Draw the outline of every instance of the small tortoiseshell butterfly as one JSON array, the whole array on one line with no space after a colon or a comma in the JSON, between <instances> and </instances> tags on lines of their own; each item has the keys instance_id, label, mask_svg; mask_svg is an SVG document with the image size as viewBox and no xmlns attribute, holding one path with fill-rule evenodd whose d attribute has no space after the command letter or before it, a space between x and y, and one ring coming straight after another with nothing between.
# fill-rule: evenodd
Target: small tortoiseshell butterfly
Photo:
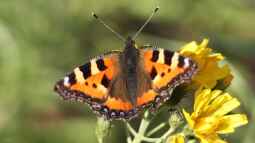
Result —
<instances>
[{"instance_id":1,"label":"small tortoiseshell butterfly","mask_svg":"<svg viewBox=\"0 0 255 143\"><path fill-rule=\"evenodd\" d=\"M139 49L135 43L134 38L128 37L125 42L125 47L123 51L114 51L92 59L85 64L75 68L72 72L56 83L55 87L55 91L59 93L64 99L70 99L85 102L90 106L92 110L107 119L130 119L138 115L139 112L146 108L155 109L170 98L169 91L171 91L180 84L190 81L192 77L196 72L197 66L190 58L182 56L177 52L173 52L165 49L157 48L152 48L140 47ZM143 27L147 24L146 22L139 31L139 33ZM99 18L95 15L93 16L97 18Z\"/></svg>"}]
</instances>

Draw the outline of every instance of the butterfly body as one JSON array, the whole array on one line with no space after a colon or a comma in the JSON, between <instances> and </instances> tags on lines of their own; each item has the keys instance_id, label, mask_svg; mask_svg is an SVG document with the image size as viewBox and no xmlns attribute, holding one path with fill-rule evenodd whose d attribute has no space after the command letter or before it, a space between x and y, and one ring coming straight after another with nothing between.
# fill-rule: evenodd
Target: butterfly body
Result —
<instances>
[{"instance_id":1,"label":"butterfly body","mask_svg":"<svg viewBox=\"0 0 255 143\"><path fill-rule=\"evenodd\" d=\"M122 79L125 84L124 84L126 91L122 91L125 92L127 97L130 97L130 102L131 100L132 105L136 106L136 97L144 92L150 88L144 89L143 88L144 86L149 87L150 83L150 80L148 76L142 76L144 75L144 71L140 58L140 52L135 43L130 37L128 37L125 45L125 49L123 51L120 55L119 59L121 67ZM119 85L114 85L117 86Z\"/></svg>"},{"instance_id":2,"label":"butterfly body","mask_svg":"<svg viewBox=\"0 0 255 143\"><path fill-rule=\"evenodd\" d=\"M88 103L92 110L107 119L130 119L137 116L139 112L143 111L144 108L156 108L170 98L168 91L172 91L177 86L183 83L190 81L192 77L196 72L197 66L191 59L182 56L177 53L162 49L142 48L138 48L133 39L129 37L126 41L124 50L122 52L117 51L92 59L87 63L74 69L74 70L63 79L57 82L54 89L65 99L73 99Z\"/></svg>"}]
</instances>

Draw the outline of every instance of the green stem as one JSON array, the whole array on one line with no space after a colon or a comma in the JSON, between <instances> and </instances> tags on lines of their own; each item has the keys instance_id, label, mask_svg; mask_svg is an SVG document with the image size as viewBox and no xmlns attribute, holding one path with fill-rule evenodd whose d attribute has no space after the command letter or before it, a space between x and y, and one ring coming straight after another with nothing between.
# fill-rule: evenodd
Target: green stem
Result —
<instances>
[{"instance_id":1,"label":"green stem","mask_svg":"<svg viewBox=\"0 0 255 143\"><path fill-rule=\"evenodd\" d=\"M143 137L142 140L148 142L154 143L160 139L161 138L153 138Z\"/></svg>"},{"instance_id":2,"label":"green stem","mask_svg":"<svg viewBox=\"0 0 255 143\"><path fill-rule=\"evenodd\" d=\"M127 129L128 129L133 136L136 136L138 134L136 132L128 122L126 122Z\"/></svg>"},{"instance_id":3,"label":"green stem","mask_svg":"<svg viewBox=\"0 0 255 143\"><path fill-rule=\"evenodd\" d=\"M175 131L175 128L170 127L170 128L166 133L162 135L158 141L154 143L161 143L163 141Z\"/></svg>"},{"instance_id":4,"label":"green stem","mask_svg":"<svg viewBox=\"0 0 255 143\"><path fill-rule=\"evenodd\" d=\"M111 125L109 121L108 121L103 118L99 118L101 117L97 118L97 126L95 132L96 130L96 135L99 143L103 143L104 139L104 138L108 136Z\"/></svg>"},{"instance_id":5,"label":"green stem","mask_svg":"<svg viewBox=\"0 0 255 143\"><path fill-rule=\"evenodd\" d=\"M126 124L127 128L134 137L133 141L131 141L131 137L129 136L127 140L128 142L129 143L142 143L140 142L144 141L152 143L161 143L163 141L175 131L176 127L172 127L170 126L169 130L163 134L160 138L153 138L145 137L146 131L151 121L151 118L149 118L149 111L146 111L142 120L141 121L140 126L138 130L138 132L137 133L127 121ZM147 135L149 136L155 133L167 125L166 123L162 123L156 127L149 132L148 133Z\"/></svg>"},{"instance_id":6,"label":"green stem","mask_svg":"<svg viewBox=\"0 0 255 143\"><path fill-rule=\"evenodd\" d=\"M126 123L127 129L128 129L130 133L134 136L137 136L137 133L127 121ZM143 135L142 139L143 141L152 142L153 143L157 141L159 139L155 138L151 138L145 137ZM128 143L133 143L131 142L131 138L129 135L127 139Z\"/></svg>"},{"instance_id":7,"label":"green stem","mask_svg":"<svg viewBox=\"0 0 255 143\"><path fill-rule=\"evenodd\" d=\"M98 143L103 143L103 139L102 138L98 138Z\"/></svg>"},{"instance_id":8,"label":"green stem","mask_svg":"<svg viewBox=\"0 0 255 143\"><path fill-rule=\"evenodd\" d=\"M132 143L141 143L141 141L143 141L144 136L147 129L150 123L150 121L148 117L149 116L149 112L148 110L144 113L144 117L141 122L138 132L134 137L134 139Z\"/></svg>"},{"instance_id":9,"label":"green stem","mask_svg":"<svg viewBox=\"0 0 255 143\"><path fill-rule=\"evenodd\" d=\"M151 136L152 135L164 127L166 127L164 126L168 124L166 123L162 123L147 133L147 136Z\"/></svg>"},{"instance_id":10,"label":"green stem","mask_svg":"<svg viewBox=\"0 0 255 143\"><path fill-rule=\"evenodd\" d=\"M128 136L127 139L127 143L132 143L132 141L131 136Z\"/></svg>"},{"instance_id":11,"label":"green stem","mask_svg":"<svg viewBox=\"0 0 255 143\"><path fill-rule=\"evenodd\" d=\"M188 124L184 126L182 130L182 133L186 136L193 136L194 134L192 130L190 129Z\"/></svg>"},{"instance_id":12,"label":"green stem","mask_svg":"<svg viewBox=\"0 0 255 143\"><path fill-rule=\"evenodd\" d=\"M131 132L131 129L133 133L134 130L131 126L127 121L125 121L126 125L127 129L126 127L127 137L127 143L132 143L132 141L131 134L133 134L129 132ZM136 132L135 131L135 133L136 133Z\"/></svg>"}]
</instances>

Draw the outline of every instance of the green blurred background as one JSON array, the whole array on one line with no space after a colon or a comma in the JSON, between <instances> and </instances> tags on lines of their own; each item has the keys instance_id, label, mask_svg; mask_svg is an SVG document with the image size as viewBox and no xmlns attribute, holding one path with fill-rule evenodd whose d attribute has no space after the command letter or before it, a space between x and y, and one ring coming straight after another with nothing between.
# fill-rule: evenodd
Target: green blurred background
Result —
<instances>
[{"instance_id":1,"label":"green blurred background","mask_svg":"<svg viewBox=\"0 0 255 143\"><path fill-rule=\"evenodd\" d=\"M255 111L255 79L254 75L255 67L255 0L223 0L219 1L213 0L143 0L136 1L126 0L113 1L93 0L0 0L0 71L1 75L0 90L0 143L89 143L96 142L95 132L96 117L86 105L82 104L62 101L53 90L55 82L76 66L82 64L91 57L115 49L122 49L123 43L90 16L93 10L104 19L114 29L125 36L134 34L143 23L156 5L160 5L160 10L149 24L139 36L137 40L137 44L150 44L173 50L190 41L195 40L200 42L204 38L210 38L209 46L225 55L227 60L231 65L235 78L228 92L240 99L243 104L239 110L248 114L249 118L249 125L239 128L234 134L227 136L230 143L254 143L255 129L254 119ZM121 122L116 122L107 142L125 142L125 130Z\"/></svg>"}]
</instances>

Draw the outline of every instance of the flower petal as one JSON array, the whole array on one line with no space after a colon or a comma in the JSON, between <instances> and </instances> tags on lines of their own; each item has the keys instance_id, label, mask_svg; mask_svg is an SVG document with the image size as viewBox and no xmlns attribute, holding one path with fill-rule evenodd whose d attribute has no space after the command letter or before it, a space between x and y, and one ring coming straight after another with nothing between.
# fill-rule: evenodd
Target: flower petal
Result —
<instances>
[{"instance_id":1,"label":"flower petal","mask_svg":"<svg viewBox=\"0 0 255 143\"><path fill-rule=\"evenodd\" d=\"M208 115L212 114L212 110L211 112L210 108L216 109L214 110L218 109L213 106L213 101L217 101L215 99L219 97L221 95L222 91L220 90L215 90L211 92L211 95L209 100L206 105L202 110L200 117L210 116Z\"/></svg>"},{"instance_id":2,"label":"flower petal","mask_svg":"<svg viewBox=\"0 0 255 143\"><path fill-rule=\"evenodd\" d=\"M194 128L195 132L198 132L202 134L206 134L215 132L215 130L217 127L218 120L217 117L209 116L210 117L200 118L196 119L196 120Z\"/></svg>"},{"instance_id":3,"label":"flower petal","mask_svg":"<svg viewBox=\"0 0 255 143\"><path fill-rule=\"evenodd\" d=\"M222 104L222 106L216 110L213 114L215 116L222 116L228 113L239 106L240 106L240 102L235 98L232 98L232 99ZM228 93L224 93L227 94L228 96Z\"/></svg>"},{"instance_id":4,"label":"flower petal","mask_svg":"<svg viewBox=\"0 0 255 143\"><path fill-rule=\"evenodd\" d=\"M191 54L195 52L196 50L197 52L198 47L196 42L194 41L191 42L185 45L181 48L182 50L180 52L181 54L186 53L184 54L189 54L190 53Z\"/></svg>"},{"instance_id":5,"label":"flower petal","mask_svg":"<svg viewBox=\"0 0 255 143\"><path fill-rule=\"evenodd\" d=\"M170 136L168 143L184 143L184 136L181 134L178 134Z\"/></svg>"},{"instance_id":6,"label":"flower petal","mask_svg":"<svg viewBox=\"0 0 255 143\"><path fill-rule=\"evenodd\" d=\"M210 89L206 89L204 90L200 90L202 91L198 90L199 91L195 93L196 98L195 96L194 111L194 116L198 116L206 104L209 103L211 96L210 92L212 91Z\"/></svg>"},{"instance_id":7,"label":"flower petal","mask_svg":"<svg viewBox=\"0 0 255 143\"><path fill-rule=\"evenodd\" d=\"M183 109L184 116L187 121L189 126L193 131L196 137L200 139L202 143L225 143L225 141L219 138L218 134L224 134L234 132L235 128L244 125L248 123L246 115L242 114L235 114L225 115L240 105L240 102L229 94L227 93L221 93L224 91L219 90L215 90L211 91L210 89L200 89L196 93L195 98L194 109L193 113L189 114Z\"/></svg>"},{"instance_id":8,"label":"flower petal","mask_svg":"<svg viewBox=\"0 0 255 143\"><path fill-rule=\"evenodd\" d=\"M208 134L210 135L199 136L199 138L201 141L201 143L228 143L226 142L223 140L221 140L217 134Z\"/></svg>"},{"instance_id":9,"label":"flower petal","mask_svg":"<svg viewBox=\"0 0 255 143\"><path fill-rule=\"evenodd\" d=\"M181 48L180 53L181 54L185 56L187 56L194 60L197 63L198 67L198 73L194 76L193 81L194 81L194 85L200 85L204 86L208 88L212 88L216 86L218 80L224 79L227 76L231 74L229 69L227 65L219 66L220 62L224 59L223 55L219 53L213 53L211 48L207 48L208 43L208 39L204 39L201 44L198 45L196 42L193 42L189 43Z\"/></svg>"},{"instance_id":10,"label":"flower petal","mask_svg":"<svg viewBox=\"0 0 255 143\"><path fill-rule=\"evenodd\" d=\"M220 120L220 124L218 126L217 133L223 134L230 133L234 132L234 128L247 124L248 122L247 116L243 114L234 114L230 115L227 115L221 118L223 119Z\"/></svg>"},{"instance_id":11,"label":"flower petal","mask_svg":"<svg viewBox=\"0 0 255 143\"><path fill-rule=\"evenodd\" d=\"M233 99L233 97L226 93L222 94L219 94L219 92L215 92L213 96L214 96L211 100L210 106L206 106L208 107L204 109L204 115L202 116L207 116L211 115L216 111L224 104L232 99ZM221 90L217 90L215 91L219 91Z\"/></svg>"},{"instance_id":12,"label":"flower petal","mask_svg":"<svg viewBox=\"0 0 255 143\"><path fill-rule=\"evenodd\" d=\"M199 46L202 47L207 47L207 46L209 42L209 40L207 39L203 39L203 40Z\"/></svg>"},{"instance_id":13,"label":"flower petal","mask_svg":"<svg viewBox=\"0 0 255 143\"><path fill-rule=\"evenodd\" d=\"M183 111L182 111L185 118L187 122L191 129L192 128L194 127L194 122L191 117L189 113L187 113L183 108Z\"/></svg>"}]
</instances>

